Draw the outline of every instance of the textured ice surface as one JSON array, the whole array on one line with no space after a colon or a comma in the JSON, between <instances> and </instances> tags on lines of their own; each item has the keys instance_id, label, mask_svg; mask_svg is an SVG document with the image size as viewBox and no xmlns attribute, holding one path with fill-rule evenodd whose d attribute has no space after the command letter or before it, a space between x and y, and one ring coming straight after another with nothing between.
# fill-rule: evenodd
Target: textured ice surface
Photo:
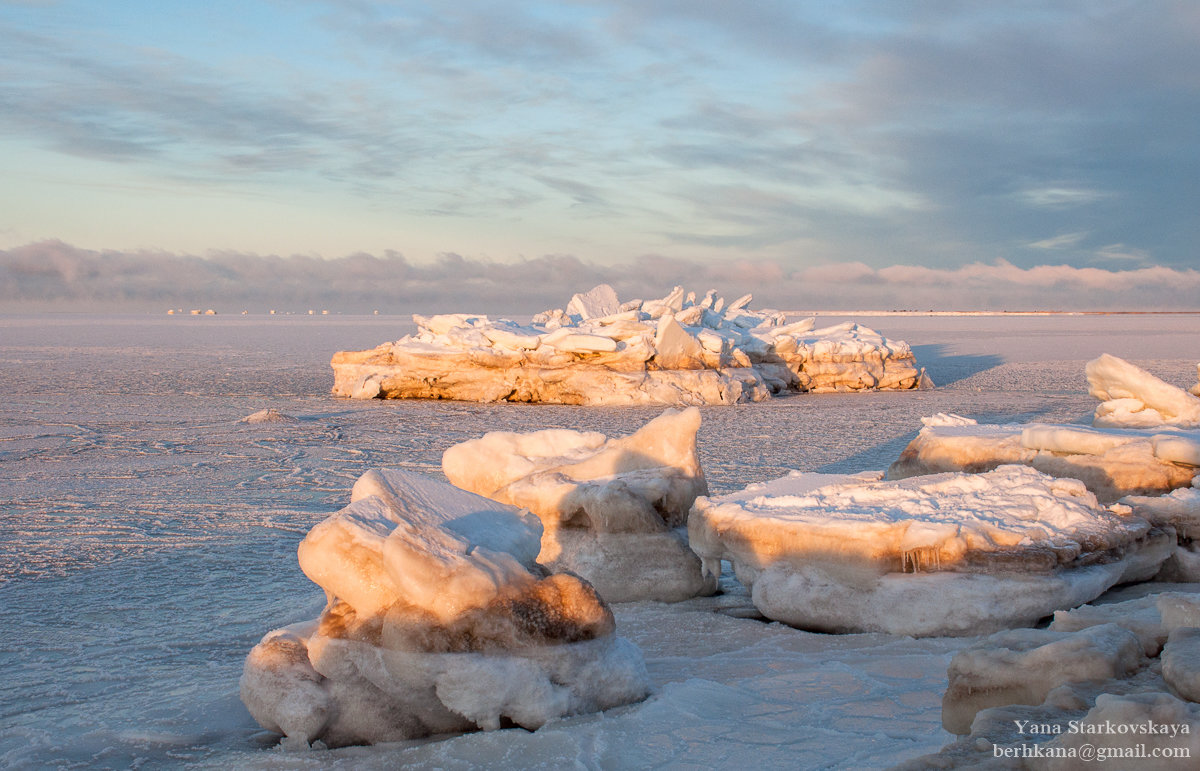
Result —
<instances>
[{"instance_id":1,"label":"textured ice surface","mask_svg":"<svg viewBox=\"0 0 1200 771\"><path fill-rule=\"evenodd\" d=\"M451 447L443 454L443 470L453 484L499 501L530 509L544 524L539 562L556 571L568 571L586 578L606 600L617 602L649 599L674 602L714 591L716 579L702 575L699 559L687 544L686 517L696 497L708 491L697 453L696 434L701 424L700 410L694 407L681 411L669 410L628 436L609 439L600 433L553 429L527 433L495 432Z\"/></svg>"},{"instance_id":2,"label":"textured ice surface","mask_svg":"<svg viewBox=\"0 0 1200 771\"><path fill-rule=\"evenodd\" d=\"M367 351L339 351L333 358L334 394L354 398L430 398L488 402L532 402L592 405L714 405L759 401L780 393L916 388L927 383L908 345L850 321L814 331L815 318L789 323L779 311L749 311L749 295L728 304L711 291L701 300L677 287L665 298L621 304L611 286L603 285L573 297L566 308L538 313L529 325L471 314L414 315L418 333Z\"/></svg>"},{"instance_id":3,"label":"textured ice surface","mask_svg":"<svg viewBox=\"0 0 1200 771\"><path fill-rule=\"evenodd\" d=\"M849 478L833 481L796 473L725 497L699 498L689 520L690 543L704 561L705 570L719 574L721 560L730 559L740 580L752 586L754 604L768 617L803 628L830 632L871 631L916 635L967 635L1035 622L1055 610L1088 602L1116 583L1152 577L1174 546L1174 533L1153 530L1145 520L1101 507L1080 481L1053 478L1024 466L1012 465L981 474L947 473L894 481Z\"/></svg>"},{"instance_id":4,"label":"textured ice surface","mask_svg":"<svg viewBox=\"0 0 1200 771\"><path fill-rule=\"evenodd\" d=\"M0 316L0 486L5 527L0 536L0 670L0 766L334 768L571 766L604 767L694 766L743 768L749 756L761 767L881 768L937 750L952 738L939 727L948 661L972 639L911 639L872 635L826 636L756 620L749 596L730 576L721 595L674 604L634 603L614 607L619 630L643 650L655 693L643 704L552 723L533 733L519 729L303 755L279 753L240 704L236 687L246 653L267 629L313 618L325 600L295 565L296 546L309 528L345 503L346 490L369 468L394 465L437 475L445 448L494 430L531 431L564 426L614 436L629 434L661 412L658 408L593 409L411 401L359 402L329 398L329 354L343 347L366 347L413 331L408 319L381 317L164 317L157 310L150 316ZM1082 377L1084 363L1107 351L1171 383L1194 379L1200 316L890 317L878 324L909 343L938 386L935 391L812 395L704 411L697 448L713 495L727 493L792 470L849 473L885 467L912 438L923 416L954 412L985 422L1089 423L1095 406ZM271 406L298 418L297 423L240 424L241 418Z\"/></svg>"}]
</instances>

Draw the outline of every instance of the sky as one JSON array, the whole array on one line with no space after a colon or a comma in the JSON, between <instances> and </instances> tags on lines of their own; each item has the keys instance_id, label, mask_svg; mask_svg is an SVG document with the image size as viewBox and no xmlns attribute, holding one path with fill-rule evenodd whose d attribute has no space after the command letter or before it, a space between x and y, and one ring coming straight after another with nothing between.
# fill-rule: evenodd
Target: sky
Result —
<instances>
[{"instance_id":1,"label":"sky","mask_svg":"<svg viewBox=\"0 0 1200 771\"><path fill-rule=\"evenodd\" d=\"M139 309L169 303L309 303L402 310L434 304L531 311L557 304L602 279L620 285L622 296L659 296L676 283L707 281L728 294L750 288L777 308L1200 309L1200 3L1099 0L1068 2L601 0L457 2L258 0L232 2L0 0L0 308L94 305Z\"/></svg>"}]
</instances>

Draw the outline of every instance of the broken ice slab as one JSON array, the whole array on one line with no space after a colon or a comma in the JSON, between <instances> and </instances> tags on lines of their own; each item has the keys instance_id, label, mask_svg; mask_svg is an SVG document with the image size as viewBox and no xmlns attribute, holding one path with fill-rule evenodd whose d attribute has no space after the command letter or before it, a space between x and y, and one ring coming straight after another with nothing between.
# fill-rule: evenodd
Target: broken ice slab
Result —
<instances>
[{"instance_id":1,"label":"broken ice slab","mask_svg":"<svg viewBox=\"0 0 1200 771\"><path fill-rule=\"evenodd\" d=\"M1107 353L1087 363L1085 368L1090 394L1102 402L1096 409L1093 420L1095 426L1147 427L1174 426L1185 428L1200 428L1200 393L1192 393L1168 383L1124 360ZM1192 390L1200 392L1200 382Z\"/></svg>"},{"instance_id":2,"label":"broken ice slab","mask_svg":"<svg viewBox=\"0 0 1200 771\"><path fill-rule=\"evenodd\" d=\"M948 686L943 699L943 727L962 736L938 752L901 764L898 769L961 768L1081 768L1089 764L1079 758L1138 759L1137 768L1183 768L1189 752L1200 752L1200 706L1193 686L1200 681L1197 665L1200 598L1189 585L1186 591L1154 591L1148 583L1149 594L1134 599L1090 605L1057 614L1049 629L1022 629L996 633L957 653L948 667ZM1161 765L1148 760L1157 757L1165 759Z\"/></svg>"},{"instance_id":3,"label":"broken ice slab","mask_svg":"<svg viewBox=\"0 0 1200 771\"><path fill-rule=\"evenodd\" d=\"M1152 577L1175 546L1174 532L1155 528L1123 507L1104 508L1078 480L1056 479L1023 466L1006 466L984 474L947 473L897 481L798 473L727 496L697 499L689 520L689 540L710 574L719 575L721 560L730 560L740 581L750 587L753 603L766 617L806 629L829 632L873 631L918 636L959 636L1032 624L1057 610L1086 603L1115 584Z\"/></svg>"},{"instance_id":4,"label":"broken ice slab","mask_svg":"<svg viewBox=\"0 0 1200 771\"><path fill-rule=\"evenodd\" d=\"M443 454L443 471L453 484L501 502L528 508L541 519L544 528L538 560L552 570L573 572L590 582L607 601L619 602L638 600L678 601L715 591L715 578L702 573L699 559L687 544L686 523L693 501L708 490L697 454L696 437L702 416L695 407L681 411L669 410L629 436L609 439L600 433L553 429L525 433L495 432L451 447Z\"/></svg>"},{"instance_id":5,"label":"broken ice slab","mask_svg":"<svg viewBox=\"0 0 1200 771\"><path fill-rule=\"evenodd\" d=\"M241 699L262 727L285 735L285 744L302 748L317 740L328 746L396 741L439 733L497 729L507 722L533 729L561 716L602 710L645 698L649 686L641 654L633 644L616 636L612 612L585 581L567 574L549 575L536 562L542 526L533 515L411 472L388 469L368 471L355 485L350 505L313 528L298 548L303 572L326 591L329 602L318 619L269 633L248 655L241 682Z\"/></svg>"},{"instance_id":6,"label":"broken ice slab","mask_svg":"<svg viewBox=\"0 0 1200 771\"><path fill-rule=\"evenodd\" d=\"M981 472L1006 464L1024 464L1051 476L1079 479L1105 504L1129 495L1158 495L1190 486L1200 467L1200 432L1172 429L1146 430L1045 424L978 424L962 417L940 415L925 420L925 425L886 472L889 479L901 479L926 474L954 471Z\"/></svg>"}]
</instances>

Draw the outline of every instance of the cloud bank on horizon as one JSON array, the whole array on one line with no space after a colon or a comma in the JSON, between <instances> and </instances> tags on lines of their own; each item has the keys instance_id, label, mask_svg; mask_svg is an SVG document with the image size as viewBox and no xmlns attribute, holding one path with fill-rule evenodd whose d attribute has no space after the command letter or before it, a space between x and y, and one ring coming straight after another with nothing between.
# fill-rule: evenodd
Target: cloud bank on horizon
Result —
<instances>
[{"instance_id":1,"label":"cloud bank on horizon","mask_svg":"<svg viewBox=\"0 0 1200 771\"><path fill-rule=\"evenodd\" d=\"M23 304L184 302L166 280L183 272L199 287L224 287L239 297L374 306L388 305L378 286L392 287L400 301L555 303L601 278L636 295L672 283L756 286L776 306L1195 308L1200 194L1200 4L1178 1L1069 0L1004 4L867 0L835 4L701 0L435 3L334 0L181 3L0 0L0 300ZM487 281L526 281L520 287L485 285Z\"/></svg>"},{"instance_id":2,"label":"cloud bank on horizon","mask_svg":"<svg viewBox=\"0 0 1200 771\"><path fill-rule=\"evenodd\" d=\"M91 251L52 240L0 251L0 308L162 311L166 308L214 308L222 312L319 309L355 313L471 312L524 315L565 305L570 296L603 282L612 285L623 300L661 296L677 284L699 293L713 287L729 299L748 291L755 295L755 308L772 307L782 310L1129 310L1195 310L1200 291L1200 270L1159 266L1118 270L1057 265L1021 268L1003 260L944 268L897 265L875 268L860 262L795 268L768 259L699 263L667 257L645 257L629 263L597 264L562 255L506 262L486 261L446 252L432 262L414 263L395 251L379 256L361 253L331 260L300 255L284 257L222 252L203 257L159 252Z\"/></svg>"}]
</instances>

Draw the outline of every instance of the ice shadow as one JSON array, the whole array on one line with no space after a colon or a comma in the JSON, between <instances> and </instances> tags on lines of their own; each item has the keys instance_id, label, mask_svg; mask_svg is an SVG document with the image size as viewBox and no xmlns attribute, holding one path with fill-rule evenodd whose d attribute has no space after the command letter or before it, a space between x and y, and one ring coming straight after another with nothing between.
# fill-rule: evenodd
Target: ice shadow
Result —
<instances>
[{"instance_id":1,"label":"ice shadow","mask_svg":"<svg viewBox=\"0 0 1200 771\"><path fill-rule=\"evenodd\" d=\"M916 435L920 427L919 425L911 430L888 440L865 449L848 457L816 467L815 472L835 474L856 473L863 470L886 470L900 455L903 450Z\"/></svg>"},{"instance_id":2,"label":"ice shadow","mask_svg":"<svg viewBox=\"0 0 1200 771\"><path fill-rule=\"evenodd\" d=\"M1004 363L1003 357L995 354L964 354L952 355L945 353L948 346L944 344L928 344L910 346L919 366L924 367L935 386L944 386L967 378L978 373L1000 366Z\"/></svg>"}]
</instances>

